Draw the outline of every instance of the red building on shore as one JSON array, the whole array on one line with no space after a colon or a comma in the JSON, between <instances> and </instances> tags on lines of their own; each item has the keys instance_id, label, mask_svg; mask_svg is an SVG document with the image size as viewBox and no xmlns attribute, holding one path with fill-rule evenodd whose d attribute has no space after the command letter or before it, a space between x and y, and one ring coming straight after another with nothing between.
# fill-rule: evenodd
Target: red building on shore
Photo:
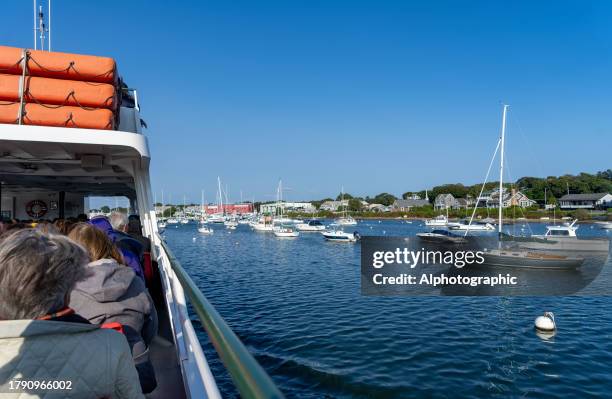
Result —
<instances>
[{"instance_id":1,"label":"red building on shore","mask_svg":"<svg viewBox=\"0 0 612 399\"><path fill-rule=\"evenodd\" d=\"M208 214L215 214L223 212L227 214L240 214L249 213L253 212L253 204L249 203L242 204L224 204L222 209L217 205L209 205L205 206L205 212Z\"/></svg>"}]
</instances>

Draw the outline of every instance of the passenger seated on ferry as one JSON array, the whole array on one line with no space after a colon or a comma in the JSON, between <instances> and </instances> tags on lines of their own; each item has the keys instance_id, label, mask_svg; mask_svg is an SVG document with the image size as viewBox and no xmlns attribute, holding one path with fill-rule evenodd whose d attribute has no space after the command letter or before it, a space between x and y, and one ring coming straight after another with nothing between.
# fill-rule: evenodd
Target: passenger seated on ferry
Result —
<instances>
[{"instance_id":1,"label":"passenger seated on ferry","mask_svg":"<svg viewBox=\"0 0 612 399\"><path fill-rule=\"evenodd\" d=\"M21 229L4 236L0 243L0 349L0 386L8 387L8 382L15 379L44 381L63 381L71 384L70 397L109 397L126 399L143 398L126 338L118 332L93 325L69 308L70 293L77 281L86 276L87 252L63 235L46 235L33 229ZM47 395L53 396L62 394L47 391Z\"/></svg>"},{"instance_id":2,"label":"passenger seated on ferry","mask_svg":"<svg viewBox=\"0 0 612 399\"><path fill-rule=\"evenodd\" d=\"M144 251L144 247L138 240L133 237L128 233L129 225L129 220L128 216L124 213L120 212L112 212L110 216L110 222L112 227L119 236L126 239L126 243L130 244L130 249L136 253L141 256Z\"/></svg>"},{"instance_id":3,"label":"passenger seated on ferry","mask_svg":"<svg viewBox=\"0 0 612 399\"><path fill-rule=\"evenodd\" d=\"M108 219L104 216L98 216L91 219L88 223L91 224L106 234L110 239L119 249L123 256L126 265L128 265L140 278L144 280L144 275L142 267L142 258L143 256L142 245L124 232L115 230ZM127 219L123 228L127 225Z\"/></svg>"},{"instance_id":4,"label":"passenger seated on ferry","mask_svg":"<svg viewBox=\"0 0 612 399\"><path fill-rule=\"evenodd\" d=\"M151 252L151 240L147 237L143 236L142 231L142 227L139 215L130 215L128 219L127 233L133 238L139 242L143 247L143 252Z\"/></svg>"},{"instance_id":5,"label":"passenger seated on ferry","mask_svg":"<svg viewBox=\"0 0 612 399\"><path fill-rule=\"evenodd\" d=\"M77 283L70 297L72 307L91 322L100 324L112 322L117 322L121 324L130 345L144 394L153 391L156 386L155 372L149 358L148 346L157 332L158 325L157 314L151 298L142 280L136 276L132 269L122 264L123 260L121 253L102 231L86 223L78 223L68 236L86 249L91 260L87 267L89 274L87 278Z\"/></svg>"}]
</instances>

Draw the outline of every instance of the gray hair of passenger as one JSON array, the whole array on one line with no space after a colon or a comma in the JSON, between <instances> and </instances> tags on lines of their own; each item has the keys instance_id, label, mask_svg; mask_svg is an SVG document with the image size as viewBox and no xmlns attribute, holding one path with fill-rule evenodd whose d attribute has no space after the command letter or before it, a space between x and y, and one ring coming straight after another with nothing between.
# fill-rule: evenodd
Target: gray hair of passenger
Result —
<instances>
[{"instance_id":1,"label":"gray hair of passenger","mask_svg":"<svg viewBox=\"0 0 612 399\"><path fill-rule=\"evenodd\" d=\"M86 277L85 265L90 261L84 249L63 235L47 235L34 229L24 229L8 235L0 242L0 318L5 320L34 319L60 310L67 305L65 301L77 282Z\"/></svg>"},{"instance_id":2,"label":"gray hair of passenger","mask_svg":"<svg viewBox=\"0 0 612 399\"><path fill-rule=\"evenodd\" d=\"M52 223L48 222L44 222L38 223L34 229L39 232L45 234L61 234L60 230L54 225Z\"/></svg>"},{"instance_id":3,"label":"gray hair of passenger","mask_svg":"<svg viewBox=\"0 0 612 399\"><path fill-rule=\"evenodd\" d=\"M110 216L110 222L114 230L122 231L122 232L126 230L126 226L128 225L128 218L127 214L121 212L113 211Z\"/></svg>"}]
</instances>

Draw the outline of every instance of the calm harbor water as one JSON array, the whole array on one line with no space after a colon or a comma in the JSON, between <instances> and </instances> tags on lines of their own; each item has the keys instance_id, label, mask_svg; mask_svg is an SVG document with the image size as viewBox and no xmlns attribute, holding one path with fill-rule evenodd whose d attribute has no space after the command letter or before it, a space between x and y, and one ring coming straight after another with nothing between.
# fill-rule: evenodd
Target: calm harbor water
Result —
<instances>
[{"instance_id":1,"label":"calm harbor water","mask_svg":"<svg viewBox=\"0 0 612 399\"><path fill-rule=\"evenodd\" d=\"M304 233L296 240L279 240L269 233L256 233L243 224L230 233L220 225L212 236L199 236L195 224L167 228L165 237L175 254L204 293L268 372L288 398L527 397L608 397L612 391L612 331L612 297L367 297L360 294L359 244L328 243L318 233ZM407 225L403 220L363 221L353 228L363 235L410 236L425 229L419 220ZM194 322L224 397L238 397L195 316ZM533 320L545 310L555 312L559 332L551 339L541 339L533 330ZM605 231L582 225L578 235L606 235ZM530 224L535 233L544 232L543 224ZM612 262L609 256L603 274L611 274ZM519 233L521 225L509 229Z\"/></svg>"}]
</instances>

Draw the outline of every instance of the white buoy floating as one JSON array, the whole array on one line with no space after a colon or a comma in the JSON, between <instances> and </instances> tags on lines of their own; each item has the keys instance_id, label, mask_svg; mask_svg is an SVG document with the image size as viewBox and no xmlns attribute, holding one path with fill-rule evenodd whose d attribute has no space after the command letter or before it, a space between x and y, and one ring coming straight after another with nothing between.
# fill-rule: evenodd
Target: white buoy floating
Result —
<instances>
[{"instance_id":1,"label":"white buoy floating","mask_svg":"<svg viewBox=\"0 0 612 399\"><path fill-rule=\"evenodd\" d=\"M538 316L535 320L535 328L540 331L548 331L548 332L556 330L556 326L554 318L554 314L551 312L545 312L543 316Z\"/></svg>"}]
</instances>

